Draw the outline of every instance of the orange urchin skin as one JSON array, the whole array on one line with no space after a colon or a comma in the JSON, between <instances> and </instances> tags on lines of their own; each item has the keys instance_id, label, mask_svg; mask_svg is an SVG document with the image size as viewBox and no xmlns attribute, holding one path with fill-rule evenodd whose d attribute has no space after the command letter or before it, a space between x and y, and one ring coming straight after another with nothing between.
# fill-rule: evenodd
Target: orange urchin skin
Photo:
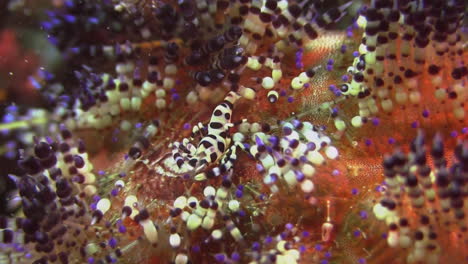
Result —
<instances>
[{"instance_id":1,"label":"orange urchin skin","mask_svg":"<svg viewBox=\"0 0 468 264\"><path fill-rule=\"evenodd\" d=\"M339 145L341 152L339 160L328 166L341 171L340 175L333 177L331 169L319 172L315 176L320 189L316 195L317 202L320 208L325 208L327 199L333 201L333 222L336 233L332 236L333 240L337 239L337 235L346 225L346 217L360 199L373 199L375 195L375 187L381 182L382 178L380 163L382 158L382 153L392 152L393 146L387 143L388 138L392 137L398 142L404 142L418 131L411 127L411 120L420 114L421 106L415 106L396 109L393 113L383 115L379 126L375 127L370 125L361 129L358 137L354 137L358 146L351 141L341 141ZM135 169L130 184L145 183L140 187L129 187L137 190L145 202L156 198L169 204L179 195L183 194L187 188L182 181L175 179L162 179L161 175L153 176L151 170L142 165L138 165ZM262 89L257 94L257 98L254 103L241 102L235 109L234 120L240 120L246 117L250 121L262 122L269 115L277 116L279 120L286 118L298 110L298 105L286 103L286 98L280 98L277 104L270 104L266 98L267 91ZM306 205L303 209L302 221L305 229L313 233L313 239L307 243L308 248L313 248L314 244L321 240L318 230L326 217L325 210L312 210ZM255 166L245 154L240 154L236 166L234 178L243 181L261 181L260 175L256 171ZM289 199L279 199L271 203L284 207L259 218L269 222L277 222L276 218L278 214L286 215L293 219L298 216L298 211L287 209L288 205L293 208L299 204L293 201L299 201L304 198L294 196ZM318 102L322 102L331 99L331 95L327 92L328 85L337 82L331 78L323 84L310 89L302 90L301 95ZM393 259L398 250L379 250L379 245L382 249L386 246L384 241L374 236L372 240L379 240L375 251L381 253L372 257L368 263L380 263L384 261L393 261L388 263L403 263L403 260ZM448 133L452 127L445 124L447 115L436 110L426 122L421 123L421 127L427 129L436 126ZM136 238L141 235L142 230L136 223L130 220L126 220L128 227L132 228ZM176 139L189 136L189 132L181 129L183 123L179 121L179 132ZM353 188L359 189L360 196L355 197L348 191ZM390 128L395 126L404 127L400 133L395 134ZM316 258L324 252L317 252L311 249L306 251ZM187 187L196 192L201 190L198 183ZM153 256L147 263L160 263L160 258ZM147 157L155 160L162 152L157 151ZM332 249L337 246L332 242L328 242L323 247ZM291 79L280 80L281 88L288 84ZM372 146L366 146L363 141L368 138L372 140ZM311 117L312 120L324 121L319 117ZM251 108L264 114L252 113ZM155 213L154 218L160 218L164 217ZM284 219L279 223L283 224L288 221ZM202 116L208 116L208 110ZM449 113L448 120L453 120ZM352 130L351 135L357 136ZM433 91L426 91L429 95ZM242 78L249 78L248 75Z\"/></svg>"}]
</instances>

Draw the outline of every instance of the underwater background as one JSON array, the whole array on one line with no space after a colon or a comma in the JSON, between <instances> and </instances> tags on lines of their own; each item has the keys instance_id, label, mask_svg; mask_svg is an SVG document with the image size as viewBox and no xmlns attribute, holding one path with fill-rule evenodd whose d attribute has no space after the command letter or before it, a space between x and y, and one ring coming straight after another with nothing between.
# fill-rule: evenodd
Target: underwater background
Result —
<instances>
[{"instance_id":1,"label":"underwater background","mask_svg":"<svg viewBox=\"0 0 468 264\"><path fill-rule=\"evenodd\" d=\"M364 1L290 0L0 0L0 223L0 263L178 263L321 263L468 263L468 54L467 2L463 0L378 0Z\"/></svg>"}]
</instances>

